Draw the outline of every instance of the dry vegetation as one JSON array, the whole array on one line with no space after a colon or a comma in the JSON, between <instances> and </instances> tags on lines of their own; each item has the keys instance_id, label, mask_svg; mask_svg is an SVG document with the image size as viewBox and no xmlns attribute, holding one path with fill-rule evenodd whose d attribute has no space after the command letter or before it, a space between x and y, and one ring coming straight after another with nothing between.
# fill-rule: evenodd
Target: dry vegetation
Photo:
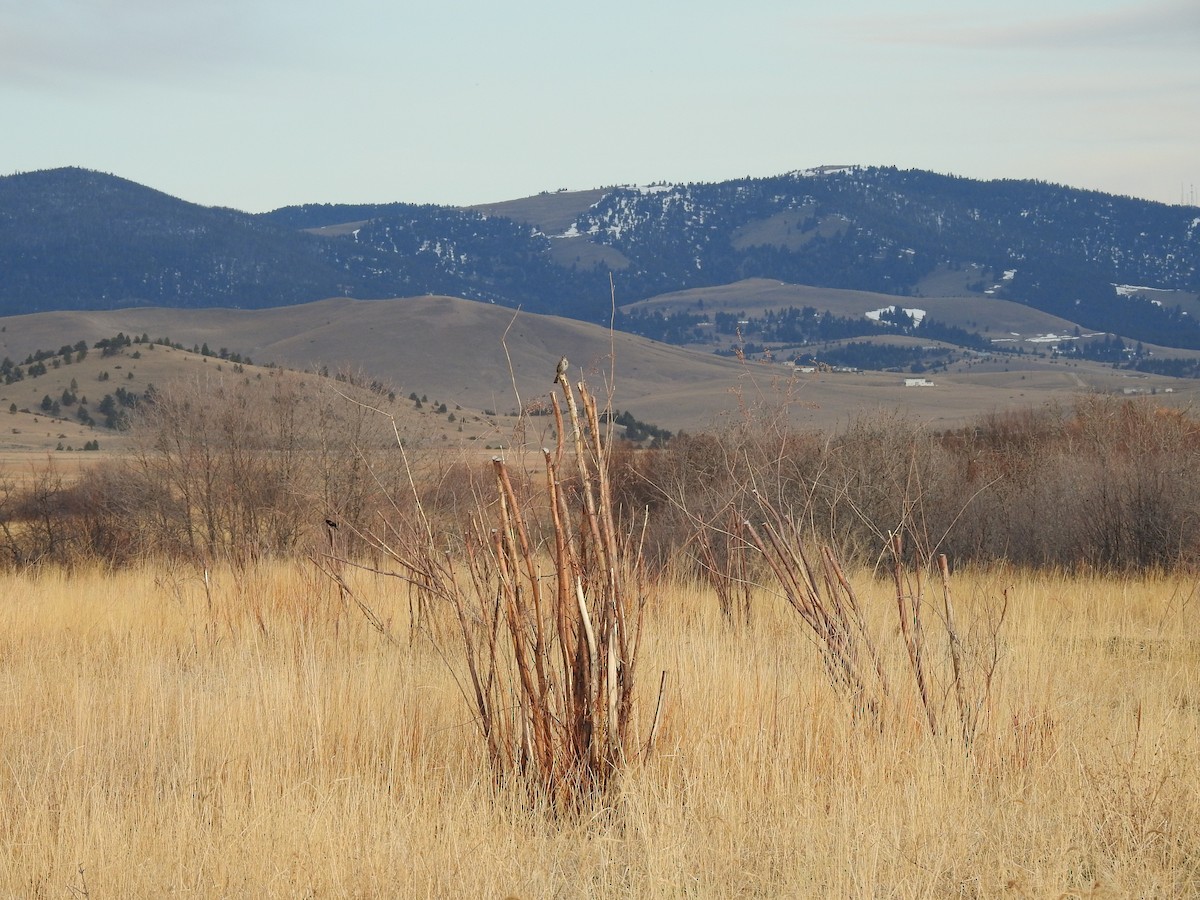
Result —
<instances>
[{"instance_id":1,"label":"dry vegetation","mask_svg":"<svg viewBox=\"0 0 1200 900\"><path fill-rule=\"evenodd\" d=\"M165 567L11 574L1 584L4 731L0 741L0 891L13 896L612 896L1194 896L1200 889L1200 649L1195 636L1195 581L1185 578L1122 579L992 571L956 574L957 598L964 615L1007 594L1011 614L989 719L972 754L952 739L933 739L913 702L890 707L884 727L856 720L824 675L820 658L774 590L755 590L753 623L730 629L709 589L683 580L660 586L647 616L643 665L670 672L671 687L656 752L632 765L606 804L566 820L529 809L523 791L494 792L486 752L451 672L428 639L410 629L408 595L380 576L351 574L396 642L387 641L306 566L291 563L181 577ZM892 584L853 572L867 617L889 635L895 607ZM887 672L903 684L907 662L893 635L884 648ZM651 693L643 693L639 721L647 726Z\"/></svg>"},{"instance_id":2,"label":"dry vegetation","mask_svg":"<svg viewBox=\"0 0 1200 900\"><path fill-rule=\"evenodd\" d=\"M285 393L252 428L238 396L164 392L145 421L137 454L64 485L52 473L0 493L0 671L6 728L0 736L0 892L22 896L717 896L1194 896L1200 893L1200 645L1195 637L1199 429L1189 416L1143 404L1094 398L936 434L903 419L863 419L827 436L789 431L784 411L748 410L740 423L648 453L614 444L591 394L560 377L548 450L484 463L422 457L386 440L390 424L360 404Z\"/></svg>"}]
</instances>

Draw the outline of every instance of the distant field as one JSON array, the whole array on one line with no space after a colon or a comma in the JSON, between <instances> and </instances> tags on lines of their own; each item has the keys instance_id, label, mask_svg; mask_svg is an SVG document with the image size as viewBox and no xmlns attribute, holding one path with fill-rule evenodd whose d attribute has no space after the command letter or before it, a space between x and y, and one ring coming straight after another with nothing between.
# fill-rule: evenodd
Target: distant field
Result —
<instances>
[{"instance_id":1,"label":"distant field","mask_svg":"<svg viewBox=\"0 0 1200 900\"><path fill-rule=\"evenodd\" d=\"M905 387L906 374L868 373L851 374L829 373L796 376L787 382L759 380L742 386L747 396L769 403L789 397L794 407L793 420L803 427L829 429L844 425L855 417L883 409L900 411L935 428L958 427L979 416L1002 410L1035 408L1052 400L1069 404L1076 395L1098 391L1122 393L1125 389L1147 394L1156 389L1155 401L1163 405L1181 408L1195 406L1200 399L1200 386L1183 381L1120 373L1098 366L1074 368L1062 365L1026 370L1006 370L1003 363L953 367L949 374L925 375L933 387Z\"/></svg>"},{"instance_id":2,"label":"distant field","mask_svg":"<svg viewBox=\"0 0 1200 900\"><path fill-rule=\"evenodd\" d=\"M17 491L27 488L50 473L55 477L60 478L64 484L70 484L90 467L121 458L119 453L105 452L70 453L27 450L0 450L0 483Z\"/></svg>"}]
</instances>

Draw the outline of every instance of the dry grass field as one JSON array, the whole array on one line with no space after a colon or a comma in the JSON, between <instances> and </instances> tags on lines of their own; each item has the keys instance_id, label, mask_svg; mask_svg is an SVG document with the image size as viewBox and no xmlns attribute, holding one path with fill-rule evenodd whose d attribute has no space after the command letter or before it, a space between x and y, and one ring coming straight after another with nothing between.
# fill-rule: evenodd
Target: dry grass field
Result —
<instances>
[{"instance_id":1,"label":"dry grass field","mask_svg":"<svg viewBox=\"0 0 1200 900\"><path fill-rule=\"evenodd\" d=\"M661 670L668 672L665 714L653 753L632 763L610 797L574 817L529 809L520 791L494 790L479 736L460 690L448 609L433 612L427 632L411 630L408 593L393 579L361 573L352 582L388 631L381 635L307 562L201 572L150 564L130 570L29 571L0 575L0 895L16 897L1084 897L1184 897L1200 895L1200 648L1195 626L1199 596L1195 577L1106 578L998 570L954 573L959 621L982 617L1006 596L1008 611L990 703L971 753L958 740L931 738L908 689L872 723L856 718L826 679L814 646L792 611L768 588L754 592L750 624L729 625L707 588L676 578L658 584L647 608L637 718L645 734ZM851 572L895 686L911 679L895 627L895 589L867 572Z\"/></svg>"}]
</instances>

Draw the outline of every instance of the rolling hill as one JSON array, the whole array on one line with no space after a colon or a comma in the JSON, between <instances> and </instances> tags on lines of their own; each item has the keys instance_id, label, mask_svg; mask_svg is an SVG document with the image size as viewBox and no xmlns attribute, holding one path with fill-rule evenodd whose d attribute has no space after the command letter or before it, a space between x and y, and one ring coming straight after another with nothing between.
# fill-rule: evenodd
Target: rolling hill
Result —
<instances>
[{"instance_id":1,"label":"rolling hill","mask_svg":"<svg viewBox=\"0 0 1200 900\"><path fill-rule=\"evenodd\" d=\"M280 384L288 383L287 393L298 398L300 416L312 416L311 406L319 397L338 406L356 404L381 411L380 424L389 416L410 447L497 440L496 421L475 410L463 410L434 395L418 403L379 379L253 365L239 354L199 345L186 347L115 331L93 341L82 338L69 348L33 351L12 368L7 357L0 378L0 473L12 474L4 460L44 461L46 452L54 452L59 460L90 460L133 452L141 440L134 424L141 409L166 393L179 392L231 403L233 395L263 414ZM30 336L54 333L60 325L81 333L104 323L73 321L70 313L40 323L41 314L28 317L30 329L16 329ZM70 451L101 451L78 456Z\"/></svg>"},{"instance_id":2,"label":"rolling hill","mask_svg":"<svg viewBox=\"0 0 1200 900\"><path fill-rule=\"evenodd\" d=\"M520 407L535 408L548 397L558 357L568 355L574 377L585 377L594 388L613 382L613 405L642 421L675 431L715 428L755 407L783 410L798 427L830 428L877 409L897 410L938 427L954 427L985 412L1069 399L1083 391L1158 393L1159 402L1182 405L1196 401L1200 381L1151 376L1085 360L1000 354L975 354L944 370L928 374L929 386L906 386L909 373L817 371L718 356L710 352L674 346L560 317L524 313L455 298L422 297L380 301L334 298L293 307L260 310L132 308L127 310L46 313L0 319L0 356L22 362L38 351L82 341L90 345L119 333L167 340L176 347L143 348L138 359L127 358L137 347L124 347L122 359L104 361L95 350L85 359L0 388L0 415L13 404L41 418L37 425L16 415L0 434L0 447L24 443L11 429L39 436L34 446L52 450L62 429L48 425L36 405L45 396L57 397L73 377L96 402L101 390L98 365L137 387L221 370L229 378L234 358L310 371L367 373L361 382L379 381L408 414L412 395L426 400L422 414L443 403L456 415L456 427L447 427L446 416L413 420L413 434L440 441L508 445ZM834 298L846 303L879 303L879 294L839 295ZM116 435L100 438L107 449Z\"/></svg>"}]
</instances>

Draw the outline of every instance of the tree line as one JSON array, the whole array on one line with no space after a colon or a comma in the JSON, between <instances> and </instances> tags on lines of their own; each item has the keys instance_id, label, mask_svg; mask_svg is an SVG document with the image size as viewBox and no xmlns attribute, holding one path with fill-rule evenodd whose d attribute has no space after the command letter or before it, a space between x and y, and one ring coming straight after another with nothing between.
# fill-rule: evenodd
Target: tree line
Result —
<instances>
[{"instance_id":1,"label":"tree line","mask_svg":"<svg viewBox=\"0 0 1200 900\"><path fill-rule=\"evenodd\" d=\"M778 411L758 409L712 433L655 434L627 413L613 413L613 423L653 440L654 449L641 449L617 431L610 458L612 499L622 521L645 522L646 560L658 565L706 566L698 551L719 555L747 551L727 522L754 516L764 495L783 513L807 523L813 537L869 562L897 529L919 536L923 553L945 552L954 562L1116 570L1162 569L1200 565L1200 422L1185 412L1137 399L1092 395L1075 402L983 416L967 427L939 432L894 414L861 417L830 433L788 429ZM131 457L96 467L70 483L50 465L31 482L0 478L0 557L8 566L96 559L115 565L155 555L198 562L227 559L239 562L316 552L336 540L340 553L362 552L379 529L399 528L417 514L440 540L456 544L466 524L462 518L491 474L486 462L399 446L387 419L350 402L327 381L316 388L280 371L266 384L214 377L161 391L154 403L135 411L137 450ZM529 472L513 488L523 497L537 497L542 476Z\"/></svg>"}]
</instances>

